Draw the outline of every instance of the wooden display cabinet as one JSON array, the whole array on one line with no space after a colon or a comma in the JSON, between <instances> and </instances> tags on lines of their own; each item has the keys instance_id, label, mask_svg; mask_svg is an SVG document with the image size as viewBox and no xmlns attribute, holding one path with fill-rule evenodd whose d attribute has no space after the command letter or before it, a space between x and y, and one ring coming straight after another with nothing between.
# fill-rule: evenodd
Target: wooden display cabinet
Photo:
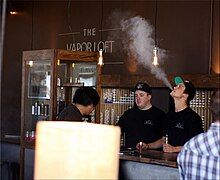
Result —
<instances>
[{"instance_id":1,"label":"wooden display cabinet","mask_svg":"<svg viewBox=\"0 0 220 180\"><path fill-rule=\"evenodd\" d=\"M68 105L71 104L73 95L76 89L81 86L93 86L101 95L101 87L100 82L101 68L98 64L99 52L72 51L56 49L47 49L45 50L40 50L24 51L22 59L23 60L22 75L22 89L21 122L21 138L20 142L21 146L20 155L20 179L23 179L24 171L25 148L34 149L35 137L35 129L38 121L47 121L56 120L57 116L62 109ZM99 104L91 116L91 121L95 123L100 123L99 117L100 111Z\"/></svg>"}]
</instances>

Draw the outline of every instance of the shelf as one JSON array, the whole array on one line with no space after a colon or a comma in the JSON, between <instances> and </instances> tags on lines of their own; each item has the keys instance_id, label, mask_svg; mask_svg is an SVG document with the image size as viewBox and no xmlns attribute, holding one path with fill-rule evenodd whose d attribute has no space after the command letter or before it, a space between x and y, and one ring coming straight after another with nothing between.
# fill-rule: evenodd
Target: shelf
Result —
<instances>
[{"instance_id":1,"label":"shelf","mask_svg":"<svg viewBox=\"0 0 220 180\"><path fill-rule=\"evenodd\" d=\"M132 102L102 102L101 104L109 105L113 104L116 105L114 104L119 105L130 105L134 103Z\"/></svg>"},{"instance_id":2,"label":"shelf","mask_svg":"<svg viewBox=\"0 0 220 180\"><path fill-rule=\"evenodd\" d=\"M68 84L63 84L59 86L56 87L83 87L84 85L84 83L66 83Z\"/></svg>"}]
</instances>

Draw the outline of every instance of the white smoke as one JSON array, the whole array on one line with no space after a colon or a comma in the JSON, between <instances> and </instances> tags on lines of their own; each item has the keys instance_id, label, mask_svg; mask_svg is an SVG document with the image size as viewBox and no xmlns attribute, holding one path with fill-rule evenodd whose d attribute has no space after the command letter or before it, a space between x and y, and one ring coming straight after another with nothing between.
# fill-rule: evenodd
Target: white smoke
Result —
<instances>
[{"instance_id":1,"label":"white smoke","mask_svg":"<svg viewBox=\"0 0 220 180\"><path fill-rule=\"evenodd\" d=\"M155 45L155 42L152 36L154 29L154 28L148 21L143 18L139 16L135 16L137 17L132 17L128 19L123 19L120 21L120 25L125 36L122 40L123 45L126 50L129 56L130 55L131 55L135 57L139 63L151 70L151 73L155 75L156 78L163 81L165 85L171 89L172 89L170 82L169 82L165 73L162 69L157 66L152 65L153 57L153 49ZM166 56L166 51L163 49L158 48L158 55L159 63L163 62L162 61Z\"/></svg>"}]
</instances>

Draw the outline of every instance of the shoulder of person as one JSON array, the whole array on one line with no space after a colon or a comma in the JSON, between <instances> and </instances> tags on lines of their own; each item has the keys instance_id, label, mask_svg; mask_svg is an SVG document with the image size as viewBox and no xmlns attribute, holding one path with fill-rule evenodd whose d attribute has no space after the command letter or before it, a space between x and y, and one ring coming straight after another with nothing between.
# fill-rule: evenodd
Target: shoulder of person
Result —
<instances>
[{"instance_id":1,"label":"shoulder of person","mask_svg":"<svg viewBox=\"0 0 220 180\"><path fill-rule=\"evenodd\" d=\"M199 114L189 107L188 106L188 111L189 113L190 111L189 116L193 117L194 120L202 120L200 115Z\"/></svg>"},{"instance_id":2,"label":"shoulder of person","mask_svg":"<svg viewBox=\"0 0 220 180\"><path fill-rule=\"evenodd\" d=\"M169 110L166 114L165 112L166 117L167 117L171 116L175 114L175 111L171 110Z\"/></svg>"},{"instance_id":3,"label":"shoulder of person","mask_svg":"<svg viewBox=\"0 0 220 180\"><path fill-rule=\"evenodd\" d=\"M71 108L76 108L76 106L72 104L71 104L67 106L62 110L73 109Z\"/></svg>"},{"instance_id":4,"label":"shoulder of person","mask_svg":"<svg viewBox=\"0 0 220 180\"><path fill-rule=\"evenodd\" d=\"M157 111L157 112L165 115L166 113L161 109L155 106L152 106L153 110Z\"/></svg>"},{"instance_id":5,"label":"shoulder of person","mask_svg":"<svg viewBox=\"0 0 220 180\"><path fill-rule=\"evenodd\" d=\"M126 114L131 114L139 110L138 109L137 107L133 107L129 109L128 109L123 113Z\"/></svg>"},{"instance_id":6,"label":"shoulder of person","mask_svg":"<svg viewBox=\"0 0 220 180\"><path fill-rule=\"evenodd\" d=\"M152 105L151 110L150 112L158 119L164 120L166 116L166 113L162 110L155 106L153 106Z\"/></svg>"},{"instance_id":7,"label":"shoulder of person","mask_svg":"<svg viewBox=\"0 0 220 180\"><path fill-rule=\"evenodd\" d=\"M119 121L123 121L121 120L126 119L129 117L135 116L134 115L136 111L136 108L132 108L127 110L120 116Z\"/></svg>"},{"instance_id":8,"label":"shoulder of person","mask_svg":"<svg viewBox=\"0 0 220 180\"><path fill-rule=\"evenodd\" d=\"M63 109L60 113L60 115L61 115L68 112L72 109L76 109L77 107L76 106L71 104L72 105L69 105Z\"/></svg>"},{"instance_id":9,"label":"shoulder of person","mask_svg":"<svg viewBox=\"0 0 220 180\"><path fill-rule=\"evenodd\" d=\"M185 143L184 148L189 150L194 151L197 149L198 151L198 148L196 147L200 146L200 150L205 144L204 143L204 138L206 135L206 133L201 133L191 138L190 140Z\"/></svg>"}]
</instances>

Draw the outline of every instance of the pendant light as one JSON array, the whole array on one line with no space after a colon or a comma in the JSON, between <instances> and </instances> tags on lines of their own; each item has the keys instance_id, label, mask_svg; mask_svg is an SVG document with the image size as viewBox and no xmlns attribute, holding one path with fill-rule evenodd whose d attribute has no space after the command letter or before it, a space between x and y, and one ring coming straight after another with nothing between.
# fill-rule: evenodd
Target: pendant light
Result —
<instances>
[{"instance_id":1,"label":"pendant light","mask_svg":"<svg viewBox=\"0 0 220 180\"><path fill-rule=\"evenodd\" d=\"M102 43L102 30L103 16L103 0L101 2L101 19L100 24L101 28L100 33L100 40ZM99 49L99 54L98 65L103 66L104 65L103 60L103 49Z\"/></svg>"},{"instance_id":2,"label":"pendant light","mask_svg":"<svg viewBox=\"0 0 220 180\"><path fill-rule=\"evenodd\" d=\"M157 0L155 0L155 24L154 22L155 28L155 32L154 36L155 34L154 39L155 45L153 49L153 60L152 64L155 66L158 66L159 65L158 60L158 51L157 36Z\"/></svg>"},{"instance_id":3,"label":"pendant light","mask_svg":"<svg viewBox=\"0 0 220 180\"><path fill-rule=\"evenodd\" d=\"M101 50L100 48L99 53L98 65L102 66L103 65L104 65L103 61L103 57L102 52L103 54L102 49Z\"/></svg>"}]
</instances>

